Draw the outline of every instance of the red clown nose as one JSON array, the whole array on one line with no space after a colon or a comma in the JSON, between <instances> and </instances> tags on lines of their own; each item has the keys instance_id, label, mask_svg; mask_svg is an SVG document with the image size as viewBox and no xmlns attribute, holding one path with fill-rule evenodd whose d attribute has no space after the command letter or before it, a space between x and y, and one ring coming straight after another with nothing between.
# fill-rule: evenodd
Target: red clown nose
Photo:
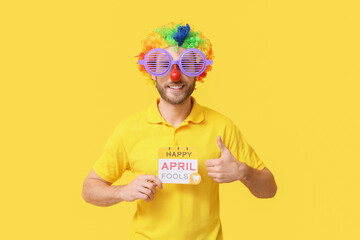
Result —
<instances>
[{"instance_id":1,"label":"red clown nose","mask_svg":"<svg viewBox=\"0 0 360 240\"><path fill-rule=\"evenodd\" d=\"M180 80L181 76L180 72L179 72L176 64L174 64L174 67L170 75L171 80L174 82L178 82Z\"/></svg>"}]
</instances>

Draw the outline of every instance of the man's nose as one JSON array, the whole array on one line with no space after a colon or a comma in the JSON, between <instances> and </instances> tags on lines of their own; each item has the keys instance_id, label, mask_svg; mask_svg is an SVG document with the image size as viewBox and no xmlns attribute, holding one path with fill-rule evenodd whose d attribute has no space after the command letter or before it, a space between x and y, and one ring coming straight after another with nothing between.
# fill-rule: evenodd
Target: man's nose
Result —
<instances>
[{"instance_id":1,"label":"man's nose","mask_svg":"<svg viewBox=\"0 0 360 240\"><path fill-rule=\"evenodd\" d=\"M177 82L181 79L181 75L178 69L178 68L177 64L174 64L174 67L172 71L171 72L170 77L173 82Z\"/></svg>"}]
</instances>

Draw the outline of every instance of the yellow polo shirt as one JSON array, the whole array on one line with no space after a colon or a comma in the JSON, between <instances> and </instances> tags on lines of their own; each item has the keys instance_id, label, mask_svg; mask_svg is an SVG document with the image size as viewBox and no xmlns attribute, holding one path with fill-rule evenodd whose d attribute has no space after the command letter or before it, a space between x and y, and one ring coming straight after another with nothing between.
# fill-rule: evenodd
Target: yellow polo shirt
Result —
<instances>
[{"instance_id":1,"label":"yellow polo shirt","mask_svg":"<svg viewBox=\"0 0 360 240\"><path fill-rule=\"evenodd\" d=\"M205 164L206 160L220 157L220 150L217 144L217 136L220 135L224 143L237 159L256 169L263 169L265 166L251 146L246 141L244 137L234 123L227 117L209 108L202 106L196 102L195 98L191 97L193 105L191 112L185 120L176 128L164 120L159 111L157 106L159 98L154 101L149 108L125 119L118 124L114 132L105 145L103 154L95 163L93 169L101 178L112 183L119 179L125 170L129 170L138 175L150 174L158 176L158 152L160 147L195 147L198 151L198 172L201 176L201 181L198 185L178 184L163 184L163 189L158 189L152 201L137 200L137 209L131 224L132 239L139 240L151 239L156 240L219 240L223 239L219 208L219 184L208 176Z\"/></svg>"}]
</instances>

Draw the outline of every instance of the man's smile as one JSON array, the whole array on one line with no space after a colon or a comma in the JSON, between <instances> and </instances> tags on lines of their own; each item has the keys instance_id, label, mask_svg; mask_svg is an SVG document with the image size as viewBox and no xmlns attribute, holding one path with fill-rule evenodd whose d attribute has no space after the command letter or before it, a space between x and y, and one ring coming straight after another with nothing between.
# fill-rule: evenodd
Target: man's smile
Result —
<instances>
[{"instance_id":1,"label":"man's smile","mask_svg":"<svg viewBox=\"0 0 360 240\"><path fill-rule=\"evenodd\" d=\"M184 87L184 85L171 85L167 87L172 91L176 91L175 92L181 91Z\"/></svg>"}]
</instances>

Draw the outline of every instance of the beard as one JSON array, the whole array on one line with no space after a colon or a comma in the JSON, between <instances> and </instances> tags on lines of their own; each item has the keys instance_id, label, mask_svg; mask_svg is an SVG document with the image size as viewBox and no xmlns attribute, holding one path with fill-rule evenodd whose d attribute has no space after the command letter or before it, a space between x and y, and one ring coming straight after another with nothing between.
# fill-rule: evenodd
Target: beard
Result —
<instances>
[{"instance_id":1,"label":"beard","mask_svg":"<svg viewBox=\"0 0 360 240\"><path fill-rule=\"evenodd\" d=\"M189 85L181 81L177 83L170 83L173 85L184 85L182 91L178 92L171 92L170 88L167 86L170 84L163 84L163 86L161 86L156 81L156 87L161 97L167 102L171 104L177 105L183 103L193 92L195 87L195 83L196 81L194 80L193 84Z\"/></svg>"}]
</instances>

